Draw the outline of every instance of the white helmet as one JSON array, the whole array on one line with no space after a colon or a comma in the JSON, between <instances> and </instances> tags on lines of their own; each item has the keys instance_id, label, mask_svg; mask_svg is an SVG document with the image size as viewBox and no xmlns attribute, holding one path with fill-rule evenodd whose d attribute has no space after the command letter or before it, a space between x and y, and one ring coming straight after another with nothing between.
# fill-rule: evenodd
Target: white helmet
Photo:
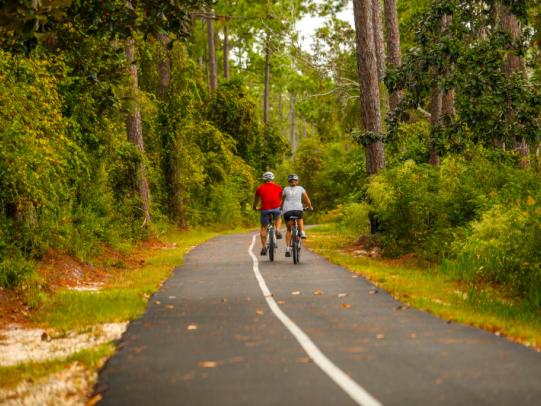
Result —
<instances>
[{"instance_id":1,"label":"white helmet","mask_svg":"<svg viewBox=\"0 0 541 406\"><path fill-rule=\"evenodd\" d=\"M266 172L262 175L262 179L266 182L268 182L274 180L275 177L273 173L271 172Z\"/></svg>"}]
</instances>

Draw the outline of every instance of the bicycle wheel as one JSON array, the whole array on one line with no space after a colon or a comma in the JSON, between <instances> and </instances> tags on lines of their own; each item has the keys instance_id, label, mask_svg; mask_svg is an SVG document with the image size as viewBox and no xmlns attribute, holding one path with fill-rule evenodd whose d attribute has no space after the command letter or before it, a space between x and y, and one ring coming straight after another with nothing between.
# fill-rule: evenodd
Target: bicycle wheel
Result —
<instances>
[{"instance_id":1,"label":"bicycle wheel","mask_svg":"<svg viewBox=\"0 0 541 406\"><path fill-rule=\"evenodd\" d=\"M268 235L268 252L270 261L274 261L274 255L276 246L275 239L275 233L274 228L270 228Z\"/></svg>"},{"instance_id":2,"label":"bicycle wheel","mask_svg":"<svg viewBox=\"0 0 541 406\"><path fill-rule=\"evenodd\" d=\"M292 232L292 248L291 246L292 251L293 263L296 264L299 262L299 238L298 231L297 227L293 227Z\"/></svg>"}]
</instances>

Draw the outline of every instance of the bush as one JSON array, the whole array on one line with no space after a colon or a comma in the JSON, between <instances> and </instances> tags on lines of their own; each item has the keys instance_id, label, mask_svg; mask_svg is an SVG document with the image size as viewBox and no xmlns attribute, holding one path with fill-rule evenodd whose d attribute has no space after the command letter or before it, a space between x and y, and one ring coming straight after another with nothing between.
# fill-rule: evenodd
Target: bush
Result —
<instances>
[{"instance_id":1,"label":"bush","mask_svg":"<svg viewBox=\"0 0 541 406\"><path fill-rule=\"evenodd\" d=\"M369 219L370 206L367 203L363 202L361 203L347 203L342 209L342 215L338 223L338 226L341 231L359 236L368 233L370 224Z\"/></svg>"},{"instance_id":2,"label":"bush","mask_svg":"<svg viewBox=\"0 0 541 406\"><path fill-rule=\"evenodd\" d=\"M13 288L21 284L25 280L34 274L34 265L32 262L25 259L20 256L17 256L12 258L6 258L0 262L0 286L6 288Z\"/></svg>"},{"instance_id":3,"label":"bush","mask_svg":"<svg viewBox=\"0 0 541 406\"><path fill-rule=\"evenodd\" d=\"M525 200L521 201L510 207L505 207L499 204L486 211L479 220L472 222L468 229L468 233L465 239L456 241L453 245L455 255L458 257L456 261L464 267L465 262L470 265L463 271L468 271L479 279L496 283L510 288L514 294L531 299L541 308L540 294L541 290L541 205L538 200L530 196ZM469 263L463 258L470 258Z\"/></svg>"}]
</instances>

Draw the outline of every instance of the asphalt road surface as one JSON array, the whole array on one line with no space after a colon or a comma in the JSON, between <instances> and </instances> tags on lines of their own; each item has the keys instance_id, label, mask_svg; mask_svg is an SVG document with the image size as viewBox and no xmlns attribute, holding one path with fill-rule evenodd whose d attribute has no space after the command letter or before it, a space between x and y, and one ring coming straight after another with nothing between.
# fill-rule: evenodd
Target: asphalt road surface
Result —
<instances>
[{"instance_id":1,"label":"asphalt road surface","mask_svg":"<svg viewBox=\"0 0 541 406\"><path fill-rule=\"evenodd\" d=\"M148 309L142 318L131 323L120 344L118 351L101 372L96 389L103 397L100 405L468 405L541 405L541 354L485 331L444 321L423 312L405 308L384 292L346 270L303 249L300 265L293 265L291 258L285 258L282 242L274 264L259 256L260 244L253 233L218 237L192 250L187 256L185 262L150 300Z\"/></svg>"}]
</instances>

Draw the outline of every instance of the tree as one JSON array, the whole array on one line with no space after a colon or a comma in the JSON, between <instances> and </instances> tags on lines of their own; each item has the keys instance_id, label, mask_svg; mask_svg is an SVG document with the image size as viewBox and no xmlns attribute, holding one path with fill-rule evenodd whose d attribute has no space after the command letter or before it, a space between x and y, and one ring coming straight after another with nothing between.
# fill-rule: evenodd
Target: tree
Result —
<instances>
[{"instance_id":1,"label":"tree","mask_svg":"<svg viewBox=\"0 0 541 406\"><path fill-rule=\"evenodd\" d=\"M496 4L499 21L502 31L509 35L512 42L508 50L504 63L504 71L507 78L512 79L514 75L519 75L526 78L524 62L521 56L518 54L517 45L521 40L522 35L520 23L516 15L514 15L509 6L503 3ZM521 163L522 167L529 167L530 163L528 158L530 150L525 137L521 137L518 139L513 140L514 146L522 158ZM515 120L516 114L511 97L507 103L507 118L508 126L512 126Z\"/></svg>"},{"instance_id":2,"label":"tree","mask_svg":"<svg viewBox=\"0 0 541 406\"><path fill-rule=\"evenodd\" d=\"M209 78L210 88L211 92L215 92L218 86L217 79L217 72L216 49L215 44L214 19L214 13L210 12L206 19L207 27L208 52L209 74Z\"/></svg>"},{"instance_id":3,"label":"tree","mask_svg":"<svg viewBox=\"0 0 541 406\"><path fill-rule=\"evenodd\" d=\"M401 64L400 32L399 29L398 14L396 4L396 0L384 0L384 7L385 23L386 31L385 29L387 48L387 63L390 68L394 70L398 68ZM399 91L395 90L390 92L389 101L389 106L392 111L400 104L401 94Z\"/></svg>"},{"instance_id":4,"label":"tree","mask_svg":"<svg viewBox=\"0 0 541 406\"><path fill-rule=\"evenodd\" d=\"M359 139L365 147L366 165L366 171L368 176L375 174L385 166L384 148L382 134L378 69L373 23L373 5L372 0L353 0L356 32L356 50L361 97L361 117L365 132Z\"/></svg>"}]
</instances>

